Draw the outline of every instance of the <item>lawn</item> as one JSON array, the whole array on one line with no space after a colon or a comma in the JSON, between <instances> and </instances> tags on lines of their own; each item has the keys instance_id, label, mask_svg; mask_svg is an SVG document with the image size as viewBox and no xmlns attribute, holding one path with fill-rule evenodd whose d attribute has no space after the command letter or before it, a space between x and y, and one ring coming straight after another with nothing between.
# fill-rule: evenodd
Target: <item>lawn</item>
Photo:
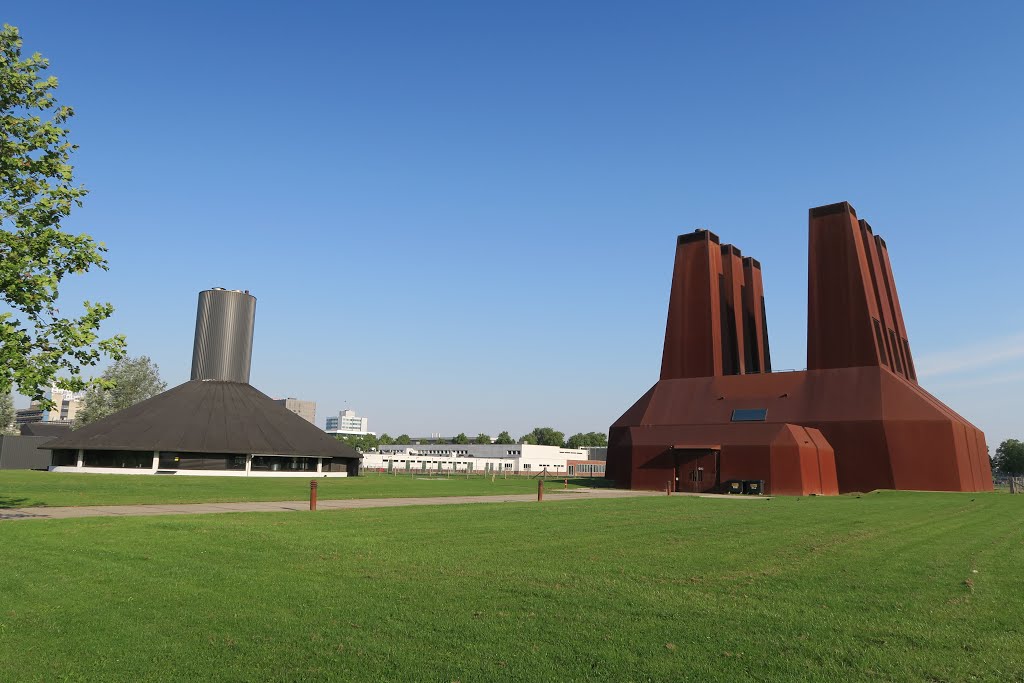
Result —
<instances>
[{"instance_id":1,"label":"lawn","mask_svg":"<svg viewBox=\"0 0 1024 683\"><path fill-rule=\"evenodd\" d=\"M15 681L146 681L150 680L271 681L330 680L383 681L858 681L1008 681L1024 677L1023 495L879 493L859 496L730 500L681 497L285 513L0 522L0 679Z\"/></svg>"},{"instance_id":2,"label":"lawn","mask_svg":"<svg viewBox=\"0 0 1024 683\"><path fill-rule=\"evenodd\" d=\"M309 499L309 478L263 478L62 473L21 470L0 470L0 509L39 506L66 506L269 501ZM492 478L481 476L442 477L418 474L397 476L370 474L352 478L318 478L318 498L322 500L360 498L496 495L536 492L537 481L529 477ZM603 479L571 479L568 487L606 485ZM562 479L548 479L548 488L561 486Z\"/></svg>"}]
</instances>

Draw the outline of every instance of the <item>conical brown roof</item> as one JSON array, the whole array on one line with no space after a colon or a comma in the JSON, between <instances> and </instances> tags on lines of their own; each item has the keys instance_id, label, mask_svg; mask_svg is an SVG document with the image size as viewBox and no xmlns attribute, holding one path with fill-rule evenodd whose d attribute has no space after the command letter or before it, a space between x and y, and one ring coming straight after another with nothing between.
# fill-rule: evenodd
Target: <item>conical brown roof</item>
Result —
<instances>
[{"instance_id":1,"label":"conical brown roof","mask_svg":"<svg viewBox=\"0 0 1024 683\"><path fill-rule=\"evenodd\" d=\"M356 451L285 408L249 384L225 381L191 380L149 399L60 437L44 446L48 449L69 449L155 451L194 453L258 454L360 458Z\"/></svg>"}]
</instances>

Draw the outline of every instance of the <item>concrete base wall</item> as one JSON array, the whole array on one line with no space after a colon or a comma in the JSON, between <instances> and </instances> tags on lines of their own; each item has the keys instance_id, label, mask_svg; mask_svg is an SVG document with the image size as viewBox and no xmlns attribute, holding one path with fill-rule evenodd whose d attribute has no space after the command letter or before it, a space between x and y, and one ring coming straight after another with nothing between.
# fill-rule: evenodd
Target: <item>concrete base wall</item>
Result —
<instances>
[{"instance_id":1,"label":"concrete base wall","mask_svg":"<svg viewBox=\"0 0 1024 683\"><path fill-rule=\"evenodd\" d=\"M302 472L239 471L221 470L160 470L162 476L210 476L233 477L274 478L341 478L349 476L347 472L318 472L314 471ZM138 475L156 475L157 470L136 468L110 468L88 467L52 466L47 469L52 472Z\"/></svg>"}]
</instances>

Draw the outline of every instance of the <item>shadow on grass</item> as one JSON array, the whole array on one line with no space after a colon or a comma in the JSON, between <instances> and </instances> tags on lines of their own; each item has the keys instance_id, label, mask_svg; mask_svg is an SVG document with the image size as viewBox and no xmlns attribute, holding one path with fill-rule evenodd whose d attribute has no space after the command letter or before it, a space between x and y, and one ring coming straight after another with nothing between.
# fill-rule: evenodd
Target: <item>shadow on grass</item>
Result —
<instances>
[{"instance_id":1,"label":"shadow on grass","mask_svg":"<svg viewBox=\"0 0 1024 683\"><path fill-rule=\"evenodd\" d=\"M30 499L25 498L0 497L0 510L27 507L35 505L39 505L39 503L33 503Z\"/></svg>"}]
</instances>

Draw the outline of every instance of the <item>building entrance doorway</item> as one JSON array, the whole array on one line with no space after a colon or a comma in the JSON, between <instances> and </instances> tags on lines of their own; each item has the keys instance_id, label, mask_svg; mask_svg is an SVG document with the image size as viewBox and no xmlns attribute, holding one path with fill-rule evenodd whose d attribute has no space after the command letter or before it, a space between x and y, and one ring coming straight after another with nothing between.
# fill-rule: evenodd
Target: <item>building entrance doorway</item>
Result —
<instances>
[{"instance_id":1,"label":"building entrance doorway","mask_svg":"<svg viewBox=\"0 0 1024 683\"><path fill-rule=\"evenodd\" d=\"M718 489L719 483L719 450L708 448L696 448L675 447L671 449L674 459L674 491L695 493L712 492Z\"/></svg>"}]
</instances>

